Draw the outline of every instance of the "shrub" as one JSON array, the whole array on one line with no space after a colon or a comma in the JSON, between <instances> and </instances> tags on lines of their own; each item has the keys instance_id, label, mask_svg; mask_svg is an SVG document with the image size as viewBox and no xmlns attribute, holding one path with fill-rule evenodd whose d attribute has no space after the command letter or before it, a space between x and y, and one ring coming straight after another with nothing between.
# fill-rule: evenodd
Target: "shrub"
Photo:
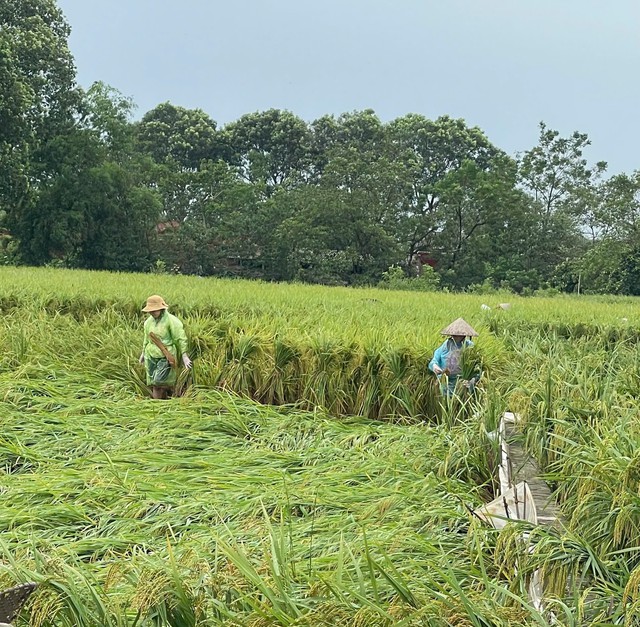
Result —
<instances>
[{"instance_id":1,"label":"shrub","mask_svg":"<svg viewBox=\"0 0 640 627\"><path fill-rule=\"evenodd\" d=\"M383 289L399 290L422 291L428 292L437 290L440 282L440 278L433 268L427 265L423 267L422 274L417 277L407 277L404 270L399 265L391 265L387 271L382 273L382 279L377 286Z\"/></svg>"}]
</instances>

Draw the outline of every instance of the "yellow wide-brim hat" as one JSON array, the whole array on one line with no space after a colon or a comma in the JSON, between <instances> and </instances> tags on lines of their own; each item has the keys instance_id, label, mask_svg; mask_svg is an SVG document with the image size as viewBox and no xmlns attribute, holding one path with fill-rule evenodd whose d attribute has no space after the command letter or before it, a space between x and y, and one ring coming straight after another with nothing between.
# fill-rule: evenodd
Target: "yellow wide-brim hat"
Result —
<instances>
[{"instance_id":1,"label":"yellow wide-brim hat","mask_svg":"<svg viewBox=\"0 0 640 627\"><path fill-rule=\"evenodd\" d=\"M145 307L141 308L143 312L149 312L163 310L169 309L167 305L162 297L158 295L153 295L148 298Z\"/></svg>"},{"instance_id":2,"label":"yellow wide-brim hat","mask_svg":"<svg viewBox=\"0 0 640 627\"><path fill-rule=\"evenodd\" d=\"M458 318L440 331L441 335L456 336L477 337L478 333L462 318Z\"/></svg>"}]
</instances>

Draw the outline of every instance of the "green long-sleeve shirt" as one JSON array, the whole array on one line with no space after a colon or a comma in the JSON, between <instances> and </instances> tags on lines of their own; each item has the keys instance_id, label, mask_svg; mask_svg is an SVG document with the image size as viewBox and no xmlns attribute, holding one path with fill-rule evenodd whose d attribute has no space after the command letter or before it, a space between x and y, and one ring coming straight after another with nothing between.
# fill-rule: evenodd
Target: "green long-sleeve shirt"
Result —
<instances>
[{"instance_id":1,"label":"green long-sleeve shirt","mask_svg":"<svg viewBox=\"0 0 640 627\"><path fill-rule=\"evenodd\" d=\"M150 315L145 321L144 326L143 352L146 357L158 358L163 357L163 353L152 341L149 336L151 332L155 333L171 353L177 358L187 351L187 338L182 322L175 316L166 311L157 319Z\"/></svg>"}]
</instances>

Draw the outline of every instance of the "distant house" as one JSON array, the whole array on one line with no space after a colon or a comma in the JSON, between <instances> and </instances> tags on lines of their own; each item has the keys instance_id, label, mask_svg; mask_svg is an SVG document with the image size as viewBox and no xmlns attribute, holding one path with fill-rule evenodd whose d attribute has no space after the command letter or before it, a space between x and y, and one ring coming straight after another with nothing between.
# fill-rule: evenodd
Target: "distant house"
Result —
<instances>
[{"instance_id":1,"label":"distant house","mask_svg":"<svg viewBox=\"0 0 640 627\"><path fill-rule=\"evenodd\" d=\"M429 252L425 251L416 251L412 256L410 264L414 269L416 276L421 276L423 269L424 265L428 265L433 268L435 268L437 261Z\"/></svg>"}]
</instances>

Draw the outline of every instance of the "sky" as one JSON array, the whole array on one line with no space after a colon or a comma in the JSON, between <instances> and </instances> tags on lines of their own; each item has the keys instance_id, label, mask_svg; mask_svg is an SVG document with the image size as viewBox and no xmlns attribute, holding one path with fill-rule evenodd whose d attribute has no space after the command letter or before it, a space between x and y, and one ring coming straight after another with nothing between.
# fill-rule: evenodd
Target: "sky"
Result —
<instances>
[{"instance_id":1,"label":"sky","mask_svg":"<svg viewBox=\"0 0 640 627\"><path fill-rule=\"evenodd\" d=\"M79 84L86 88L98 79L117 89L136 104L136 119L162 102L205 111L221 127L247 113L284 108L308 122L323 116L372 109L384 123L413 112L434 119L442 115L463 118L469 126L479 126L493 144L514 156L537 145L540 122L568 137L574 130L588 135L592 144L584 155L589 162L608 161L608 175L640 170L640 129L635 118L640 97L640 4L639 0L256 0L56 0L72 29L69 45L77 67Z\"/></svg>"}]
</instances>

